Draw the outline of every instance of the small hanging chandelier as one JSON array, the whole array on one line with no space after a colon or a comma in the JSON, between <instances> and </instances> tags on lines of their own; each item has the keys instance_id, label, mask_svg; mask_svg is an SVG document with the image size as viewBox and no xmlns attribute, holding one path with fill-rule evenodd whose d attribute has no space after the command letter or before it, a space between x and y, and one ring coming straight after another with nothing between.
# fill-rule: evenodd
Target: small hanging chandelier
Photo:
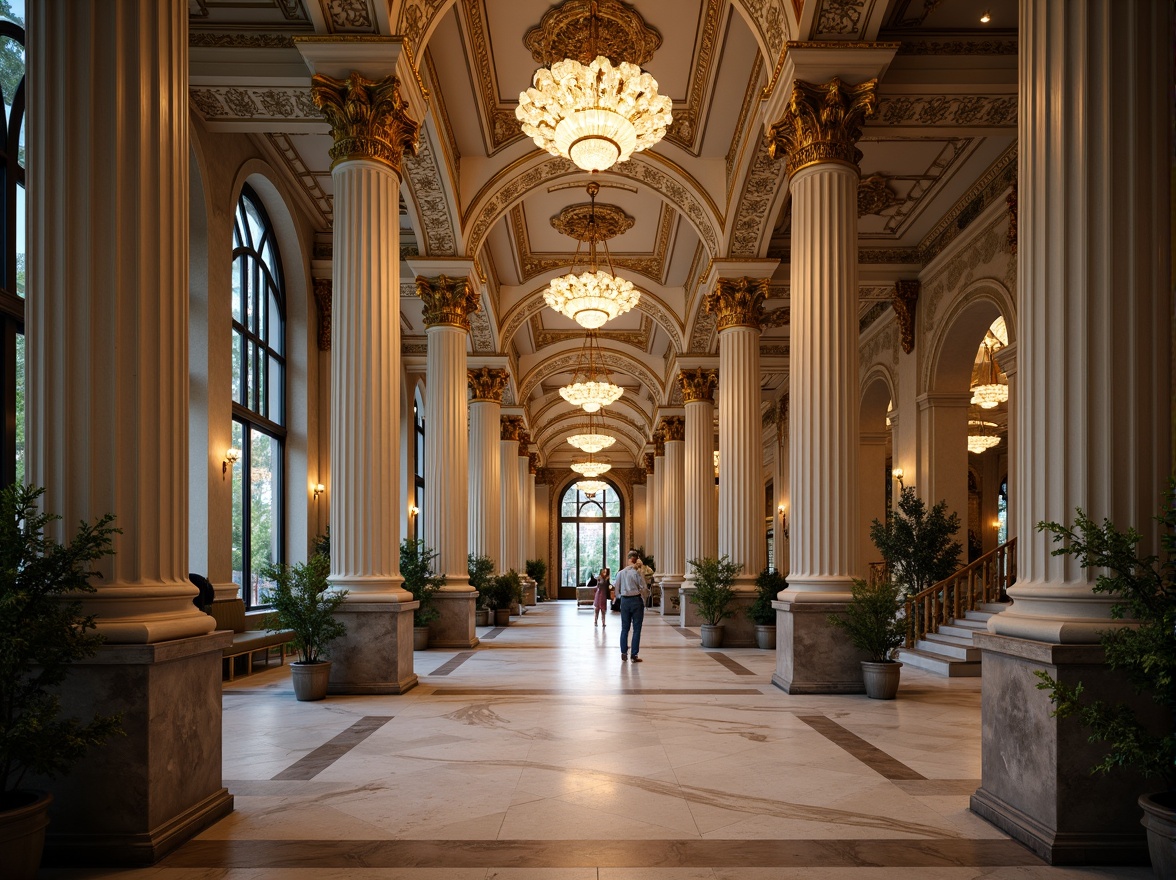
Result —
<instances>
[{"instance_id":1,"label":"small hanging chandelier","mask_svg":"<svg viewBox=\"0 0 1176 880\"><path fill-rule=\"evenodd\" d=\"M593 413L619 399L623 392L622 388L610 382L597 345L596 330L588 330L585 335L585 340L571 384L561 387L559 393L570 404L581 407L586 413Z\"/></svg>"},{"instance_id":2,"label":"small hanging chandelier","mask_svg":"<svg viewBox=\"0 0 1176 880\"><path fill-rule=\"evenodd\" d=\"M979 419L970 419L968 423L968 429L967 446L970 453L979 454L1000 444L1000 439L995 430L999 427L996 423Z\"/></svg>"},{"instance_id":3,"label":"small hanging chandelier","mask_svg":"<svg viewBox=\"0 0 1176 880\"><path fill-rule=\"evenodd\" d=\"M600 480L588 479L578 481L574 484L576 489L583 493L586 496L590 498L607 488L608 484Z\"/></svg>"},{"instance_id":4,"label":"small hanging chandelier","mask_svg":"<svg viewBox=\"0 0 1176 880\"><path fill-rule=\"evenodd\" d=\"M672 101L657 93L657 81L637 65L624 60L616 64L603 54L597 54L599 15L598 4L592 1L589 5L590 27L587 57L594 59L587 63L567 57L535 72L532 87L521 93L515 113L524 133L550 154L567 158L583 171L602 171L630 158L633 152L647 149L661 140L672 120Z\"/></svg>"},{"instance_id":5,"label":"small hanging chandelier","mask_svg":"<svg viewBox=\"0 0 1176 880\"><path fill-rule=\"evenodd\" d=\"M614 436L596 431L592 414L590 413L588 419L588 424L585 431L567 437L567 443L589 454L599 452L613 445L616 440Z\"/></svg>"},{"instance_id":6,"label":"small hanging chandelier","mask_svg":"<svg viewBox=\"0 0 1176 880\"><path fill-rule=\"evenodd\" d=\"M972 395L970 403L985 409L995 408L999 403L1007 402L1009 394L1008 384L1001 381L994 359L991 345L987 341L983 343L984 355L981 365L981 383L971 387Z\"/></svg>"},{"instance_id":7,"label":"small hanging chandelier","mask_svg":"<svg viewBox=\"0 0 1176 880\"><path fill-rule=\"evenodd\" d=\"M607 246L607 238L616 233L612 230L606 230L596 222L595 198L599 191L599 184L593 181L586 187L592 203L587 224L577 232L578 243L569 274L553 279L544 295L545 301L552 309L574 320L586 329L595 329L633 308L639 300L640 294L631 282L616 275ZM577 275L575 269L579 260L580 248L585 240L589 245L589 260L588 271ZM597 241L603 242L609 271L599 270L597 264Z\"/></svg>"},{"instance_id":8,"label":"small hanging chandelier","mask_svg":"<svg viewBox=\"0 0 1176 880\"><path fill-rule=\"evenodd\" d=\"M572 470L589 479L593 479L602 475L611 469L611 464L601 461L595 461L591 456L586 460L574 461L570 466Z\"/></svg>"}]
</instances>

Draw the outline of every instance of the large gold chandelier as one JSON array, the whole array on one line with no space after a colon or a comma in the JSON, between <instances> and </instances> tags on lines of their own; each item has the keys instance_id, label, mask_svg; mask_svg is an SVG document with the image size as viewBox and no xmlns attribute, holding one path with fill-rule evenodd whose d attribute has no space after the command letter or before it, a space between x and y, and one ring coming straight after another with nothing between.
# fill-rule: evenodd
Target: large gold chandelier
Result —
<instances>
[{"instance_id":1,"label":"large gold chandelier","mask_svg":"<svg viewBox=\"0 0 1176 880\"><path fill-rule=\"evenodd\" d=\"M589 479L593 479L611 470L611 465L607 462L594 460L590 454L587 460L573 461L569 468L574 471Z\"/></svg>"},{"instance_id":2,"label":"large gold chandelier","mask_svg":"<svg viewBox=\"0 0 1176 880\"><path fill-rule=\"evenodd\" d=\"M583 493L587 497L591 498L597 493L607 489L608 484L602 481L593 479L586 479L578 481L574 484L576 489Z\"/></svg>"},{"instance_id":3,"label":"large gold chandelier","mask_svg":"<svg viewBox=\"0 0 1176 880\"><path fill-rule=\"evenodd\" d=\"M984 409L993 409L1000 403L1007 402L1009 397L1009 389L1007 383L1000 382L1000 376L993 358L992 346L986 341L983 345L984 354L981 366L981 382L971 387L972 395L970 403Z\"/></svg>"},{"instance_id":4,"label":"large gold chandelier","mask_svg":"<svg viewBox=\"0 0 1176 880\"><path fill-rule=\"evenodd\" d=\"M535 71L532 87L521 93L515 113L523 131L539 146L553 155L569 158L578 167L588 172L602 171L659 142L672 120L671 99L658 94L656 80L636 64L621 60L614 64L598 47L599 8L596 2L588 3L589 37L585 63L569 56ZM583 24L582 3L568 3L565 25Z\"/></svg>"},{"instance_id":5,"label":"large gold chandelier","mask_svg":"<svg viewBox=\"0 0 1176 880\"><path fill-rule=\"evenodd\" d=\"M970 453L979 454L1000 444L1000 438L996 431L998 427L996 423L979 419L969 419L968 427L967 447Z\"/></svg>"},{"instance_id":6,"label":"large gold chandelier","mask_svg":"<svg viewBox=\"0 0 1176 880\"><path fill-rule=\"evenodd\" d=\"M544 294L545 301L552 309L574 320L586 329L595 329L633 308L639 300L640 294L631 282L616 275L607 246L607 239L617 232L596 223L595 198L599 191L599 184L593 181L586 188L591 201L590 213L586 223L575 232L578 242L569 274L554 279ZM585 240L589 243L589 260L588 271L577 275L575 269L579 260L580 248ZM603 242L609 271L599 270L597 264L597 241Z\"/></svg>"},{"instance_id":7,"label":"large gold chandelier","mask_svg":"<svg viewBox=\"0 0 1176 880\"><path fill-rule=\"evenodd\" d=\"M602 407L614 403L623 393L621 388L609 381L608 372L603 363L596 340L597 330L588 330L585 335L585 340L571 384L561 387L559 393L570 404L581 407L587 413L597 412Z\"/></svg>"},{"instance_id":8,"label":"large gold chandelier","mask_svg":"<svg viewBox=\"0 0 1176 880\"><path fill-rule=\"evenodd\" d=\"M601 451L613 445L616 440L615 436L599 432L595 428L592 414L589 414L587 426L585 430L567 437L568 443L584 452L591 454Z\"/></svg>"}]
</instances>

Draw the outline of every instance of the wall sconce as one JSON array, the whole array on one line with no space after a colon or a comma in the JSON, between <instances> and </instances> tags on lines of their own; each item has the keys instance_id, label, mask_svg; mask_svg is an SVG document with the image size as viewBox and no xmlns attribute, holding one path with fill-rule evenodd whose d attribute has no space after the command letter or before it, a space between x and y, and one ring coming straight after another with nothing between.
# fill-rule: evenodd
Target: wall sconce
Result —
<instances>
[{"instance_id":1,"label":"wall sconce","mask_svg":"<svg viewBox=\"0 0 1176 880\"><path fill-rule=\"evenodd\" d=\"M317 502L320 495L324 493L326 488L324 484L318 483L314 486L313 493L313 500Z\"/></svg>"},{"instance_id":2,"label":"wall sconce","mask_svg":"<svg viewBox=\"0 0 1176 880\"><path fill-rule=\"evenodd\" d=\"M999 531L1001 527L1001 522L998 518L991 521L991 526L994 530Z\"/></svg>"},{"instance_id":3,"label":"wall sconce","mask_svg":"<svg viewBox=\"0 0 1176 880\"><path fill-rule=\"evenodd\" d=\"M783 535L787 540L789 537L789 530L787 512L787 504L781 503L778 508L778 512L781 519L781 527Z\"/></svg>"},{"instance_id":4,"label":"wall sconce","mask_svg":"<svg viewBox=\"0 0 1176 880\"><path fill-rule=\"evenodd\" d=\"M903 469L901 467L897 467L892 470L892 477L900 484L900 490L905 488L903 483L904 473Z\"/></svg>"},{"instance_id":5,"label":"wall sconce","mask_svg":"<svg viewBox=\"0 0 1176 880\"><path fill-rule=\"evenodd\" d=\"M420 511L419 507L414 504L409 506L408 510L410 517L414 517L418 515Z\"/></svg>"},{"instance_id":6,"label":"wall sconce","mask_svg":"<svg viewBox=\"0 0 1176 880\"><path fill-rule=\"evenodd\" d=\"M222 462L222 481L226 477L228 469L239 461L241 456L241 450L231 447L225 451L224 458Z\"/></svg>"}]
</instances>

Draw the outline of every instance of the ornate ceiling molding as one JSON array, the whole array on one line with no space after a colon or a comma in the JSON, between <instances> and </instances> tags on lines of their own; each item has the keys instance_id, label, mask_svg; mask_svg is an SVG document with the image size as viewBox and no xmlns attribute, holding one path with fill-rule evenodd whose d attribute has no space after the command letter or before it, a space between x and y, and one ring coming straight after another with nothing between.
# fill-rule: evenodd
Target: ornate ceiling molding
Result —
<instances>
[{"instance_id":1,"label":"ornate ceiling molding","mask_svg":"<svg viewBox=\"0 0 1176 880\"><path fill-rule=\"evenodd\" d=\"M378 23L372 0L318 0L323 16L331 33L379 33Z\"/></svg>"},{"instance_id":2,"label":"ornate ceiling molding","mask_svg":"<svg viewBox=\"0 0 1176 880\"><path fill-rule=\"evenodd\" d=\"M430 138L426 129L425 136L420 138L417 156L405 156L403 164L411 196L416 207L417 219L424 234L425 256L457 256L457 241L455 217L451 213L449 200L441 179L442 172Z\"/></svg>"},{"instance_id":3,"label":"ornate ceiling molding","mask_svg":"<svg viewBox=\"0 0 1176 880\"><path fill-rule=\"evenodd\" d=\"M729 253L731 257L759 257L765 234L770 234L774 213L771 209L773 203L786 187L787 171L784 164L774 161L766 139L759 138L757 142L755 157L746 177L733 226Z\"/></svg>"},{"instance_id":4,"label":"ornate ceiling molding","mask_svg":"<svg viewBox=\"0 0 1176 880\"><path fill-rule=\"evenodd\" d=\"M896 95L879 97L877 111L866 124L879 126L958 127L971 126L1016 128L1018 95L1005 93L982 95L973 94L961 95Z\"/></svg>"},{"instance_id":5,"label":"ornate ceiling molding","mask_svg":"<svg viewBox=\"0 0 1176 880\"><path fill-rule=\"evenodd\" d=\"M860 180L858 187L858 213L859 217L873 214L878 215L896 205L901 203L905 200L891 189L889 184L890 178L881 174L873 174Z\"/></svg>"},{"instance_id":6,"label":"ornate ceiling molding","mask_svg":"<svg viewBox=\"0 0 1176 880\"><path fill-rule=\"evenodd\" d=\"M304 192L321 215L325 226L330 226L333 221L333 198L322 187L315 172L307 167L301 155L287 134L281 133L267 133L266 138L289 172L289 179L301 187Z\"/></svg>"},{"instance_id":7,"label":"ornate ceiling molding","mask_svg":"<svg viewBox=\"0 0 1176 880\"><path fill-rule=\"evenodd\" d=\"M545 422L535 438L535 443L543 453L545 459L550 460L557 450L565 446L570 450L574 449L566 444L566 437L579 427L586 423L586 419L582 412L569 411L558 415ZM632 457L636 460L645 444L643 433L627 423L621 423L613 418L602 425L598 422L596 427L614 435ZM608 452L595 456L599 459L609 459Z\"/></svg>"},{"instance_id":8,"label":"ornate ceiling molding","mask_svg":"<svg viewBox=\"0 0 1176 880\"><path fill-rule=\"evenodd\" d=\"M279 49L292 48L294 44L292 35L273 33L231 33L204 31L190 28L188 42L189 48L236 48L259 49Z\"/></svg>"},{"instance_id":9,"label":"ornate ceiling molding","mask_svg":"<svg viewBox=\"0 0 1176 880\"><path fill-rule=\"evenodd\" d=\"M558 232L577 241L586 243L591 241L602 242L616 237L630 230L635 225L635 219L627 214L619 207L609 204L577 203L566 207L557 215L550 219L551 226Z\"/></svg>"},{"instance_id":10,"label":"ornate ceiling molding","mask_svg":"<svg viewBox=\"0 0 1176 880\"><path fill-rule=\"evenodd\" d=\"M212 123L234 123L268 121L283 122L298 120L319 124L323 122L323 115L315 106L309 87L198 86L189 88L189 101L205 122Z\"/></svg>"},{"instance_id":11,"label":"ornate ceiling molding","mask_svg":"<svg viewBox=\"0 0 1176 880\"><path fill-rule=\"evenodd\" d=\"M648 352L653 330L653 322L647 313L641 316L641 328L635 331L603 330L598 331L598 339L627 345ZM583 330L552 331L543 329L541 321L541 312L537 312L530 317L532 336L536 349L572 340L582 340L584 336Z\"/></svg>"},{"instance_id":12,"label":"ornate ceiling molding","mask_svg":"<svg viewBox=\"0 0 1176 880\"><path fill-rule=\"evenodd\" d=\"M633 401L622 398L617 403L603 409L595 415L599 426L607 428L616 423L621 423L628 426L636 436L645 437L653 427L652 417ZM557 418L566 415L584 419L583 414L577 409L566 409L570 405L557 393L553 393L542 399L540 405L531 412L533 423L546 425L549 418ZM640 415L640 423L627 415L628 411ZM547 415L556 407L562 411L554 416Z\"/></svg>"},{"instance_id":13,"label":"ornate ceiling molding","mask_svg":"<svg viewBox=\"0 0 1176 880\"><path fill-rule=\"evenodd\" d=\"M642 363L635 358L621 352L606 350L601 352L600 359L604 365L614 371L626 374L635 378L644 385L652 398L659 403L663 400L664 388L660 380ZM581 356L578 350L547 359L538 365L525 376L521 385L520 398L526 402L542 381L555 374L574 371Z\"/></svg>"},{"instance_id":14,"label":"ornate ceiling molding","mask_svg":"<svg viewBox=\"0 0 1176 880\"><path fill-rule=\"evenodd\" d=\"M705 0L699 40L691 69L692 73L685 107L674 107L672 124L667 131L666 138L684 148L695 156L700 155L697 143L700 139L704 97L714 61L717 44L716 38L723 5L721 0ZM757 68L761 60L757 57Z\"/></svg>"},{"instance_id":15,"label":"ornate ceiling molding","mask_svg":"<svg viewBox=\"0 0 1176 880\"><path fill-rule=\"evenodd\" d=\"M934 40L908 40L904 39L896 54L901 55L955 55L1014 56L1018 54L1018 41L1014 39L995 39L973 40L962 39L938 41Z\"/></svg>"},{"instance_id":16,"label":"ornate ceiling molding","mask_svg":"<svg viewBox=\"0 0 1176 880\"><path fill-rule=\"evenodd\" d=\"M730 147L725 157L726 177L726 193L728 201L728 210L730 210L729 201L735 179L736 161L742 146L749 138L748 125L758 129L758 114L752 114L752 108L759 105L759 82L763 67L762 56L757 55L753 65Z\"/></svg>"},{"instance_id":17,"label":"ornate ceiling molding","mask_svg":"<svg viewBox=\"0 0 1176 880\"><path fill-rule=\"evenodd\" d=\"M823 38L848 39L855 40L864 39L864 32L869 20L866 12L867 0L821 0L815 18L816 24L814 37L818 39Z\"/></svg>"}]
</instances>

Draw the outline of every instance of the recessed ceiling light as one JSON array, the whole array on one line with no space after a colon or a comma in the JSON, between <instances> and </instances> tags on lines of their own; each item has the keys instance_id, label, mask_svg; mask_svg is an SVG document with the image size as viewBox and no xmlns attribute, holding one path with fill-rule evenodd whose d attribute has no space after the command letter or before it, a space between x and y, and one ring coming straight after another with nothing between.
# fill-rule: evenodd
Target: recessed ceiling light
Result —
<instances>
[{"instance_id":1,"label":"recessed ceiling light","mask_svg":"<svg viewBox=\"0 0 1176 880\"><path fill-rule=\"evenodd\" d=\"M988 24L991 20L991 16L989 11L985 11L980 18L981 23Z\"/></svg>"}]
</instances>

